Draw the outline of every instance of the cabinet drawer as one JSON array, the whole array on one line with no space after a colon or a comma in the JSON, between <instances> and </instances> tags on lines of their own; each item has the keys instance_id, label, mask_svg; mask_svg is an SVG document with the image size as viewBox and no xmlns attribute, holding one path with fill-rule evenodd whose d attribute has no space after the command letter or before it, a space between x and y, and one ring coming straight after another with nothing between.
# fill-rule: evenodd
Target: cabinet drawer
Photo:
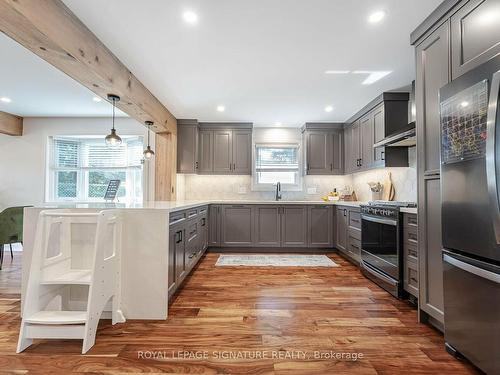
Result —
<instances>
[{"instance_id":1,"label":"cabinet drawer","mask_svg":"<svg viewBox=\"0 0 500 375\"><path fill-rule=\"evenodd\" d=\"M359 262L360 258L361 245L361 241L358 239L351 236L349 236L348 241L347 247L348 255L354 259L355 260Z\"/></svg>"},{"instance_id":2,"label":"cabinet drawer","mask_svg":"<svg viewBox=\"0 0 500 375\"><path fill-rule=\"evenodd\" d=\"M351 238L352 238L358 241L361 241L361 230L353 228L348 228L348 237Z\"/></svg>"},{"instance_id":3,"label":"cabinet drawer","mask_svg":"<svg viewBox=\"0 0 500 375\"><path fill-rule=\"evenodd\" d=\"M206 216L208 212L208 206L203 206L198 209L198 214L200 215L204 215Z\"/></svg>"},{"instance_id":4,"label":"cabinet drawer","mask_svg":"<svg viewBox=\"0 0 500 375\"><path fill-rule=\"evenodd\" d=\"M407 244L412 244L416 245L418 243L417 228L418 227L414 227L408 226L410 227L406 227L403 229L404 233L404 243Z\"/></svg>"},{"instance_id":5,"label":"cabinet drawer","mask_svg":"<svg viewBox=\"0 0 500 375\"><path fill-rule=\"evenodd\" d=\"M408 227L410 226L417 227L418 223L417 219L417 215L411 214L407 214L405 213L403 217L404 217L404 227Z\"/></svg>"},{"instance_id":6,"label":"cabinet drawer","mask_svg":"<svg viewBox=\"0 0 500 375\"><path fill-rule=\"evenodd\" d=\"M175 212L170 214L169 217L169 225L172 226L184 222L186 219L186 212L184 211L178 211L180 212Z\"/></svg>"},{"instance_id":7,"label":"cabinet drawer","mask_svg":"<svg viewBox=\"0 0 500 375\"><path fill-rule=\"evenodd\" d=\"M404 285L405 290L411 294L417 297L418 295L418 268L417 263L409 261L411 262L406 262L405 266Z\"/></svg>"},{"instance_id":8,"label":"cabinet drawer","mask_svg":"<svg viewBox=\"0 0 500 375\"><path fill-rule=\"evenodd\" d=\"M349 220L349 226L353 228L361 229L361 217L360 212L355 210L350 209L348 210Z\"/></svg>"},{"instance_id":9,"label":"cabinet drawer","mask_svg":"<svg viewBox=\"0 0 500 375\"><path fill-rule=\"evenodd\" d=\"M409 261L418 262L418 248L417 244L407 243L404 244L404 249L405 259Z\"/></svg>"},{"instance_id":10,"label":"cabinet drawer","mask_svg":"<svg viewBox=\"0 0 500 375\"><path fill-rule=\"evenodd\" d=\"M198 208L193 208L195 209L190 209L186 211L186 215L188 220L194 218L198 215Z\"/></svg>"}]
</instances>

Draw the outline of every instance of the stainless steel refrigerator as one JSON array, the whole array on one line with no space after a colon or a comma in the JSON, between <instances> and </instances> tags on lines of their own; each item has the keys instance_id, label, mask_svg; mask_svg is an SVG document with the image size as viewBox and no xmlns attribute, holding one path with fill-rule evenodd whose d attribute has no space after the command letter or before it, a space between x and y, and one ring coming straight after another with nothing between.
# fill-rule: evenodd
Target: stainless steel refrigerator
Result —
<instances>
[{"instance_id":1,"label":"stainless steel refrigerator","mask_svg":"<svg viewBox=\"0 0 500 375\"><path fill-rule=\"evenodd\" d=\"M500 56L497 57L454 80L440 90L441 140L441 162L442 226L445 339L448 351L464 356L487 374L500 374L500 220L499 205L500 171L500 119L499 102L500 80Z\"/></svg>"}]
</instances>

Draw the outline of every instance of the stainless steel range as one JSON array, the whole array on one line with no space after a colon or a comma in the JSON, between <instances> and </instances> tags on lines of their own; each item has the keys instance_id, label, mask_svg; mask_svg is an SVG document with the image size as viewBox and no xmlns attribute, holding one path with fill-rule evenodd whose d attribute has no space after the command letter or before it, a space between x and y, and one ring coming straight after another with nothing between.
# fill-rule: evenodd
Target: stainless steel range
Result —
<instances>
[{"instance_id":1,"label":"stainless steel range","mask_svg":"<svg viewBox=\"0 0 500 375\"><path fill-rule=\"evenodd\" d=\"M364 275L385 289L397 298L401 298L402 294L402 283L403 279L402 270L402 216L400 212L400 207L416 207L416 203L412 202L380 201L374 201L361 206L362 231L361 240L361 269Z\"/></svg>"}]
</instances>

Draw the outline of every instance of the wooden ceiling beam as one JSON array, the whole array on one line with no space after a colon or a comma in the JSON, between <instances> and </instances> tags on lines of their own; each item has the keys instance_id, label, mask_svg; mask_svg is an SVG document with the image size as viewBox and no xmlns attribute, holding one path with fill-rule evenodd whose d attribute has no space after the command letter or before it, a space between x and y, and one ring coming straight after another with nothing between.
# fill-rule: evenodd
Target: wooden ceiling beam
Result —
<instances>
[{"instance_id":1,"label":"wooden ceiling beam","mask_svg":"<svg viewBox=\"0 0 500 375\"><path fill-rule=\"evenodd\" d=\"M0 133L13 136L21 136L23 133L23 118L19 116L11 114L6 112L0 111Z\"/></svg>"},{"instance_id":2,"label":"wooden ceiling beam","mask_svg":"<svg viewBox=\"0 0 500 375\"><path fill-rule=\"evenodd\" d=\"M106 98L108 93L119 95L122 99L117 103L117 107L130 116L143 124L147 119L156 122L152 130L159 133L164 132L176 134L177 123L176 119L169 111L127 68L76 16L61 0L0 0L0 30L7 35L101 97Z\"/></svg>"}]
</instances>

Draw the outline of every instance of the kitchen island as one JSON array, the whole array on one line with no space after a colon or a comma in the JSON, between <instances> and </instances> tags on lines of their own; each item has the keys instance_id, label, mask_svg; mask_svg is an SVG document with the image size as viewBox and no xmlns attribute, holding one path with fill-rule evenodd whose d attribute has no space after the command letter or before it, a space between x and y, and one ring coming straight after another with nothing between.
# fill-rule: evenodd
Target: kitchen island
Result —
<instances>
[{"instance_id":1,"label":"kitchen island","mask_svg":"<svg viewBox=\"0 0 500 375\"><path fill-rule=\"evenodd\" d=\"M31 262L38 216L42 210L65 209L81 212L97 212L109 209L119 209L123 221L120 282L121 296L121 309L127 319L166 319L168 314L169 287L175 267L169 254L172 244L176 239L171 236L173 225L170 221L170 216L182 211L211 206L238 206L242 205L257 206L323 207L338 206L358 207L363 202L325 201L242 201L211 200L207 201L176 201L164 202L160 201L129 204L116 203L112 204L99 203L69 204L60 203L39 205L25 209L24 222L24 244L22 278L22 304L24 299ZM72 233L80 257L91 253L93 243L89 239L88 233ZM76 286L71 289L71 296L77 300L85 294ZM332 216L332 237L324 247L333 248L333 213ZM199 252L196 257L196 262L203 253ZM189 273L187 269L183 278Z\"/></svg>"}]
</instances>

